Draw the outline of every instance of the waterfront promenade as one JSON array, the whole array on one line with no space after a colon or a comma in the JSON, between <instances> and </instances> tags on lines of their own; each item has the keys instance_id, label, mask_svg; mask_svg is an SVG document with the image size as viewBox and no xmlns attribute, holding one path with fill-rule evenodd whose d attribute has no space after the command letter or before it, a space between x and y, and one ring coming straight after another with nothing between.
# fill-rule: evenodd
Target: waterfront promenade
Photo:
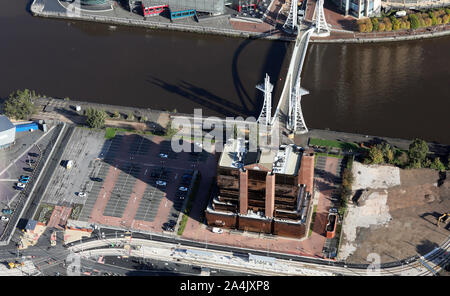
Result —
<instances>
[{"instance_id":1,"label":"waterfront promenade","mask_svg":"<svg viewBox=\"0 0 450 296\"><path fill-rule=\"evenodd\" d=\"M30 8L33 15L43 17L80 20L117 25L135 26L161 30L171 30L245 38L257 38L273 40L295 41L295 36L284 33L282 28L288 12L285 0L272 0L261 18L249 18L236 15L230 11L226 15L203 18L197 22L190 18L182 19L171 22L167 17L157 16L146 18L138 14L129 12L115 3L110 10L103 10L91 11L76 9L67 10L68 4L55 0L34 0ZM450 24L414 30L401 30L393 32L361 33L354 31L354 18L350 16L344 16L340 13L330 4L326 4L324 9L326 18L331 30L330 37L312 37L310 42L325 43L362 43L385 42L413 40L438 37L450 35ZM306 6L303 26L312 26L315 19L315 0L308 0Z\"/></svg>"}]
</instances>

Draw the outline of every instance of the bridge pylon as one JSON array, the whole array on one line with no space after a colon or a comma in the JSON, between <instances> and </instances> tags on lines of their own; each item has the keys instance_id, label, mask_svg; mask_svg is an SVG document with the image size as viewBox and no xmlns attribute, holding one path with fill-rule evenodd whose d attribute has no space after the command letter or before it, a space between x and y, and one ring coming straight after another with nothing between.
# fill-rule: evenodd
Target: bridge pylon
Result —
<instances>
[{"instance_id":1,"label":"bridge pylon","mask_svg":"<svg viewBox=\"0 0 450 296\"><path fill-rule=\"evenodd\" d=\"M309 132L307 127L302 113L301 106L301 97L310 93L305 89L300 86L300 76L296 82L292 90L289 105L288 123L287 126L293 133L303 134Z\"/></svg>"},{"instance_id":2,"label":"bridge pylon","mask_svg":"<svg viewBox=\"0 0 450 296\"><path fill-rule=\"evenodd\" d=\"M261 124L268 126L271 124L271 118L272 96L273 86L270 82L270 78L268 74L266 73L265 79L263 84L260 84L256 86L256 88L264 93L264 103L260 114L257 121L260 125Z\"/></svg>"},{"instance_id":3,"label":"bridge pylon","mask_svg":"<svg viewBox=\"0 0 450 296\"><path fill-rule=\"evenodd\" d=\"M298 31L298 0L291 0L289 14L286 20L286 21L283 25L283 30L287 32L288 33L297 35Z\"/></svg>"},{"instance_id":4,"label":"bridge pylon","mask_svg":"<svg viewBox=\"0 0 450 296\"><path fill-rule=\"evenodd\" d=\"M330 35L330 29L326 21L324 10L323 5L324 7L324 0L317 0L315 8L315 17L316 17L314 26L315 28L314 33L313 31L313 36L320 37L326 37Z\"/></svg>"}]
</instances>

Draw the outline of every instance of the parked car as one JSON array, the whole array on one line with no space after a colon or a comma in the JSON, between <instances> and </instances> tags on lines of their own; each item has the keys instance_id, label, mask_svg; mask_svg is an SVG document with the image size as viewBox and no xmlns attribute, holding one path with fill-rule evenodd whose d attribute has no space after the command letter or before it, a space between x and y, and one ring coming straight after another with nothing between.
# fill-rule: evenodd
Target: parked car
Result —
<instances>
[{"instance_id":1,"label":"parked car","mask_svg":"<svg viewBox=\"0 0 450 296\"><path fill-rule=\"evenodd\" d=\"M162 186L166 186L167 183L163 181L159 180L157 182L156 180L156 185Z\"/></svg>"},{"instance_id":2,"label":"parked car","mask_svg":"<svg viewBox=\"0 0 450 296\"><path fill-rule=\"evenodd\" d=\"M219 234L223 233L223 229L216 227L214 227L210 230L214 233L218 233Z\"/></svg>"},{"instance_id":3,"label":"parked car","mask_svg":"<svg viewBox=\"0 0 450 296\"><path fill-rule=\"evenodd\" d=\"M33 172L33 168L27 167L22 168L25 170L23 171L32 172Z\"/></svg>"},{"instance_id":4,"label":"parked car","mask_svg":"<svg viewBox=\"0 0 450 296\"><path fill-rule=\"evenodd\" d=\"M184 187L179 187L178 190L181 191L185 192L188 191L188 188Z\"/></svg>"},{"instance_id":5,"label":"parked car","mask_svg":"<svg viewBox=\"0 0 450 296\"><path fill-rule=\"evenodd\" d=\"M10 209L2 209L2 213L5 214L12 214L12 210Z\"/></svg>"},{"instance_id":6,"label":"parked car","mask_svg":"<svg viewBox=\"0 0 450 296\"><path fill-rule=\"evenodd\" d=\"M78 196L83 198L87 196L88 195L84 192L78 192Z\"/></svg>"},{"instance_id":7,"label":"parked car","mask_svg":"<svg viewBox=\"0 0 450 296\"><path fill-rule=\"evenodd\" d=\"M103 181L103 179L98 177L92 177L91 179L92 181L101 182Z\"/></svg>"},{"instance_id":8,"label":"parked car","mask_svg":"<svg viewBox=\"0 0 450 296\"><path fill-rule=\"evenodd\" d=\"M26 161L25 162L29 164L35 163L36 161L32 159L26 159Z\"/></svg>"},{"instance_id":9,"label":"parked car","mask_svg":"<svg viewBox=\"0 0 450 296\"><path fill-rule=\"evenodd\" d=\"M163 153L161 153L158 155L162 158L168 158L168 155Z\"/></svg>"},{"instance_id":10,"label":"parked car","mask_svg":"<svg viewBox=\"0 0 450 296\"><path fill-rule=\"evenodd\" d=\"M25 183L23 184L29 183L29 180L27 179L19 179L20 184L21 183Z\"/></svg>"},{"instance_id":11,"label":"parked car","mask_svg":"<svg viewBox=\"0 0 450 296\"><path fill-rule=\"evenodd\" d=\"M4 216L3 216L1 217L1 221L6 221L4 222L9 221L9 218Z\"/></svg>"},{"instance_id":12,"label":"parked car","mask_svg":"<svg viewBox=\"0 0 450 296\"><path fill-rule=\"evenodd\" d=\"M28 153L29 156L33 157L37 157L40 155L37 153L29 152L31 153Z\"/></svg>"},{"instance_id":13,"label":"parked car","mask_svg":"<svg viewBox=\"0 0 450 296\"><path fill-rule=\"evenodd\" d=\"M19 188L25 188L26 185L22 183L18 183L15 185Z\"/></svg>"},{"instance_id":14,"label":"parked car","mask_svg":"<svg viewBox=\"0 0 450 296\"><path fill-rule=\"evenodd\" d=\"M26 180L30 179L30 176L26 175L23 175L19 178Z\"/></svg>"}]
</instances>

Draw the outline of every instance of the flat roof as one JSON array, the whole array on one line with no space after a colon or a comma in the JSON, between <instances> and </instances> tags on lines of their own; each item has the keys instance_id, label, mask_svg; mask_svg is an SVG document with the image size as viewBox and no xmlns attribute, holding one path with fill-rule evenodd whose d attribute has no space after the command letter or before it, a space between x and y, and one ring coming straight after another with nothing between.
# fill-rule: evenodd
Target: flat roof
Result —
<instances>
[{"instance_id":1,"label":"flat roof","mask_svg":"<svg viewBox=\"0 0 450 296\"><path fill-rule=\"evenodd\" d=\"M0 115L0 131L5 131L10 129L15 128L15 125L10 121L8 117L4 115Z\"/></svg>"},{"instance_id":2,"label":"flat roof","mask_svg":"<svg viewBox=\"0 0 450 296\"><path fill-rule=\"evenodd\" d=\"M259 147L257 152L247 152L245 147L246 143L241 139L232 139L225 144L222 154L219 160L219 166L224 167L240 168L245 167L252 170L264 169L268 171L272 171L277 174L297 175L299 170L300 165L301 153L295 145L282 145L277 149L266 147Z\"/></svg>"}]
</instances>

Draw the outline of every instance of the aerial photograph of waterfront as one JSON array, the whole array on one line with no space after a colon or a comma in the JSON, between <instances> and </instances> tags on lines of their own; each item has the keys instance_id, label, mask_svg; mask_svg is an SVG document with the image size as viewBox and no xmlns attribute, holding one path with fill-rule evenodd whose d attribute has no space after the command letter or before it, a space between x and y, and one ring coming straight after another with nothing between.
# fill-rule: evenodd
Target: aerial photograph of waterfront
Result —
<instances>
[{"instance_id":1,"label":"aerial photograph of waterfront","mask_svg":"<svg viewBox=\"0 0 450 296\"><path fill-rule=\"evenodd\" d=\"M154 284L170 275L169 295L249 295L276 295L278 288L287 278L378 276L437 277L450 275L450 139L450 0L16 0L4 2L0 14L0 212L0 276L86 278L116 276L147 278Z\"/></svg>"}]
</instances>

